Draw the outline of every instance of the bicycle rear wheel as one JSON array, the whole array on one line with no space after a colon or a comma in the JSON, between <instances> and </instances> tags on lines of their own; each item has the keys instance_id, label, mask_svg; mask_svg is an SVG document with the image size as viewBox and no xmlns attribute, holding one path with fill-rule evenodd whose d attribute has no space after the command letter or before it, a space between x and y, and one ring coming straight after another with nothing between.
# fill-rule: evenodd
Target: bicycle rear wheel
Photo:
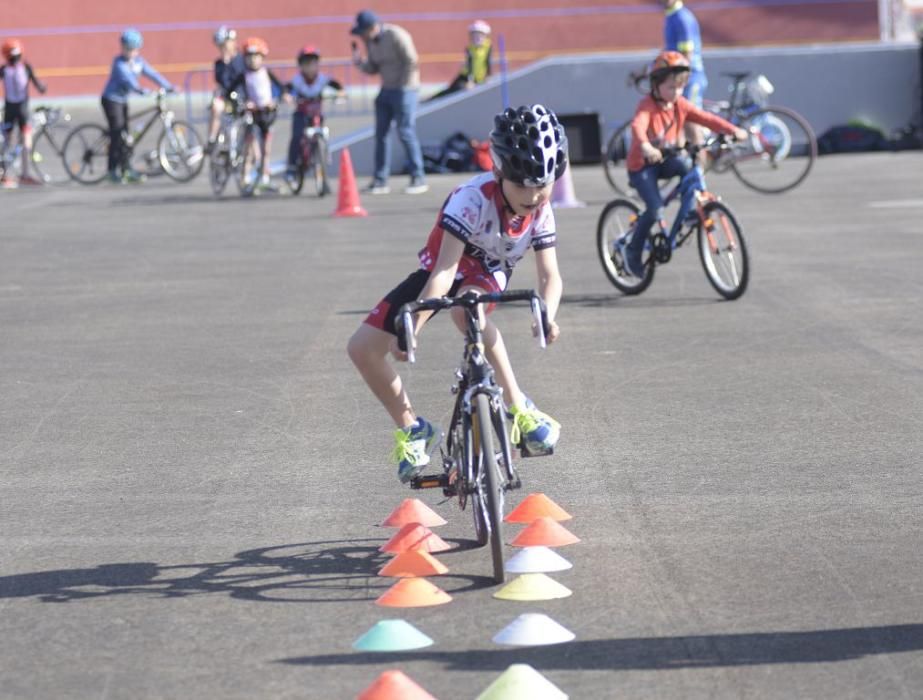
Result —
<instances>
[{"instance_id":1,"label":"bicycle rear wheel","mask_svg":"<svg viewBox=\"0 0 923 700\"><path fill-rule=\"evenodd\" d=\"M807 177L817 157L817 143L813 130L808 122L793 110L781 107L767 107L750 114L740 124L741 128L751 130L752 134L743 147L735 147L731 168L742 183L753 190L768 194L778 194L794 188Z\"/></svg>"},{"instance_id":2,"label":"bicycle rear wheel","mask_svg":"<svg viewBox=\"0 0 923 700\"><path fill-rule=\"evenodd\" d=\"M63 143L68 131L63 126L55 124L46 126L38 131L33 141L33 146L31 154L31 166L37 178L47 184L58 184L67 179L57 162L59 153L57 144Z\"/></svg>"},{"instance_id":3,"label":"bicycle rear wheel","mask_svg":"<svg viewBox=\"0 0 923 700\"><path fill-rule=\"evenodd\" d=\"M197 133L192 126L185 122L178 120L164 129L158 143L158 149L159 161L164 171L169 177L178 182L188 182L198 175L204 165L204 151L201 140Z\"/></svg>"},{"instance_id":4,"label":"bicycle rear wheel","mask_svg":"<svg viewBox=\"0 0 923 700\"><path fill-rule=\"evenodd\" d=\"M327 181L327 170L328 148L326 141L322 136L315 141L313 156L313 163L315 190L318 197L323 197L329 193L329 187Z\"/></svg>"},{"instance_id":5,"label":"bicycle rear wheel","mask_svg":"<svg viewBox=\"0 0 923 700\"><path fill-rule=\"evenodd\" d=\"M654 262L651 258L650 247L646 244L642 259L644 266L644 275L640 279L628 273L624 265L624 248L633 236L637 219L640 214L640 209L633 201L618 199L608 203L600 215L597 231L597 252L604 271L614 286L627 295L641 294L651 283L654 276Z\"/></svg>"},{"instance_id":6,"label":"bicycle rear wheel","mask_svg":"<svg viewBox=\"0 0 923 700\"><path fill-rule=\"evenodd\" d=\"M699 255L707 278L718 293L727 300L737 299L745 292L749 277L749 265L747 249L741 230L733 214L727 206L719 202L710 202L704 206L705 223L699 222L697 234Z\"/></svg>"},{"instance_id":7,"label":"bicycle rear wheel","mask_svg":"<svg viewBox=\"0 0 923 700\"><path fill-rule=\"evenodd\" d=\"M603 158L603 165L606 178L612 188L619 194L623 196L631 196L631 190L628 178L626 162L631 143L631 122L629 121L621 125L612 135L607 143Z\"/></svg>"},{"instance_id":8,"label":"bicycle rear wheel","mask_svg":"<svg viewBox=\"0 0 923 700\"><path fill-rule=\"evenodd\" d=\"M502 533L503 501L502 481L500 477L496 456L493 431L493 421L491 417L489 398L484 394L476 395L475 424L478 463L480 467L476 480L476 489L473 497L476 522L476 528L480 525L485 530L490 543L493 569L493 577L496 583L502 583L505 579ZM479 516L482 522L477 522Z\"/></svg>"},{"instance_id":9,"label":"bicycle rear wheel","mask_svg":"<svg viewBox=\"0 0 923 700\"><path fill-rule=\"evenodd\" d=\"M69 134L62 149L62 158L66 172L72 179L83 184L95 184L101 182L105 177L108 171L109 136L104 127L94 124L86 124L77 127Z\"/></svg>"}]
</instances>

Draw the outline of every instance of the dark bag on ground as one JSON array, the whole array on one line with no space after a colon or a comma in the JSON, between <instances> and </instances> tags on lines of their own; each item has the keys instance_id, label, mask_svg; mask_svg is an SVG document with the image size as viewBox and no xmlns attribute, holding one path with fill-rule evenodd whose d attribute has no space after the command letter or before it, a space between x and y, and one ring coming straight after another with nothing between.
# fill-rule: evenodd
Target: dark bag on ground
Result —
<instances>
[{"instance_id":1,"label":"dark bag on ground","mask_svg":"<svg viewBox=\"0 0 923 700\"><path fill-rule=\"evenodd\" d=\"M466 172L474 169L474 150L471 145L469 137L461 132L457 132L448 137L441 145L429 145L421 147L425 172L429 174L455 172Z\"/></svg>"},{"instance_id":2,"label":"dark bag on ground","mask_svg":"<svg viewBox=\"0 0 923 700\"><path fill-rule=\"evenodd\" d=\"M818 138L818 149L820 154L847 153L888 150L890 146L888 140L880 130L871 127L856 125L845 125L830 128Z\"/></svg>"}]
</instances>

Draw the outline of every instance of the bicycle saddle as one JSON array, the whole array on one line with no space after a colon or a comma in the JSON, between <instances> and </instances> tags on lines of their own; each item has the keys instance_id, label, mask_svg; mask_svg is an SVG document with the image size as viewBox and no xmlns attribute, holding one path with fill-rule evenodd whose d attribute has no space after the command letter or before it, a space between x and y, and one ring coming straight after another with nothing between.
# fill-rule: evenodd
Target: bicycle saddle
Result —
<instances>
[{"instance_id":1,"label":"bicycle saddle","mask_svg":"<svg viewBox=\"0 0 923 700\"><path fill-rule=\"evenodd\" d=\"M730 78L736 82L744 80L752 74L752 71L747 71L743 72L722 72L721 75Z\"/></svg>"}]
</instances>

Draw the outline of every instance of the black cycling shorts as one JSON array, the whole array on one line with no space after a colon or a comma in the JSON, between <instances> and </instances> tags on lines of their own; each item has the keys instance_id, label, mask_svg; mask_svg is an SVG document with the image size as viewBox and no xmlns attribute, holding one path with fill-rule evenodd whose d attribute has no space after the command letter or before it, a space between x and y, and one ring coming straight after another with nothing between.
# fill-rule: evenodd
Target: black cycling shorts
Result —
<instances>
[{"instance_id":1,"label":"black cycling shorts","mask_svg":"<svg viewBox=\"0 0 923 700\"><path fill-rule=\"evenodd\" d=\"M8 132L18 125L21 131L25 131L29 125L30 114L28 100L17 103L6 101L4 104L4 114L2 127L5 132Z\"/></svg>"}]
</instances>

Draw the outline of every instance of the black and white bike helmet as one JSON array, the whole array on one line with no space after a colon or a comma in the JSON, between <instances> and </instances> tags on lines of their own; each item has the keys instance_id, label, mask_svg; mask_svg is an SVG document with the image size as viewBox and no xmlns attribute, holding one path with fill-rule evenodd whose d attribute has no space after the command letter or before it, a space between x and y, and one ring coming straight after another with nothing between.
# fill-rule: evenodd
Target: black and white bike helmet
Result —
<instances>
[{"instance_id":1,"label":"black and white bike helmet","mask_svg":"<svg viewBox=\"0 0 923 700\"><path fill-rule=\"evenodd\" d=\"M539 104L522 106L517 109L508 108L496 116L494 128L490 134L490 151L495 168L500 172L502 177L518 184L535 187L546 186L562 176L567 164L567 139L563 127L552 111Z\"/></svg>"}]
</instances>

